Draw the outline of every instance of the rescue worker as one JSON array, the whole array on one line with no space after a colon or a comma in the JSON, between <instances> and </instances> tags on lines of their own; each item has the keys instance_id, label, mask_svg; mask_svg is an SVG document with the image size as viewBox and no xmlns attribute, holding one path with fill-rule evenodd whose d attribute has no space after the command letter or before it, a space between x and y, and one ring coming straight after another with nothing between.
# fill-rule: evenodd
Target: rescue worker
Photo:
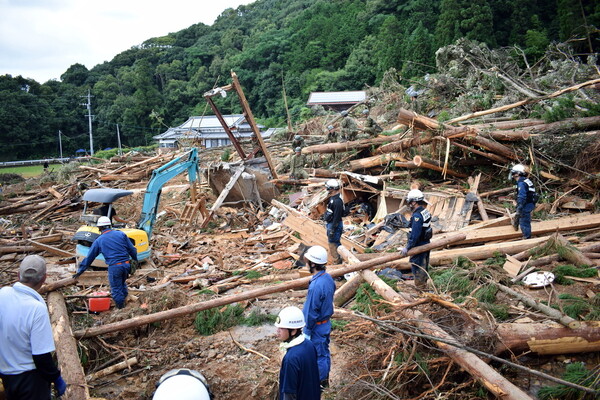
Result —
<instances>
[{"instance_id":1,"label":"rescue worker","mask_svg":"<svg viewBox=\"0 0 600 400\"><path fill-rule=\"evenodd\" d=\"M174 399L181 400L212 400L213 397L206 379L200 372L184 368L170 370L161 377L157 384L157 388L152 399L155 400L170 400Z\"/></svg>"},{"instance_id":2,"label":"rescue worker","mask_svg":"<svg viewBox=\"0 0 600 400\"><path fill-rule=\"evenodd\" d=\"M290 164L290 176L294 179L308 179L309 177L308 173L307 173L304 168L307 165L306 156L302 154L302 147L295 147L295 154L292 156Z\"/></svg>"},{"instance_id":3,"label":"rescue worker","mask_svg":"<svg viewBox=\"0 0 600 400\"><path fill-rule=\"evenodd\" d=\"M330 319L333 314L333 298L336 287L333 278L326 271L326 265L328 257L327 252L322 246L312 246L307 251L304 256L308 267L312 277L309 283L307 296L303 308L303 312L306 323L304 327L304 334L314 345L316 349L320 384L322 388L328 387L329 383L329 373L331 366L331 356L329 348L331 327L331 323Z\"/></svg>"},{"instance_id":4,"label":"rescue worker","mask_svg":"<svg viewBox=\"0 0 600 400\"><path fill-rule=\"evenodd\" d=\"M280 348L284 353L279 375L279 400L320 400L320 388L319 371L317 363L317 352L313 343L302 334L302 329L305 325L305 319L302 311L298 307L290 306L281 310L275 323L278 337L281 341Z\"/></svg>"},{"instance_id":5,"label":"rescue worker","mask_svg":"<svg viewBox=\"0 0 600 400\"><path fill-rule=\"evenodd\" d=\"M369 109L364 109L363 113L367 118L364 125L363 132L367 134L372 137L374 137L379 136L377 135L383 131L383 130L373 119L369 114Z\"/></svg>"},{"instance_id":6,"label":"rescue worker","mask_svg":"<svg viewBox=\"0 0 600 400\"><path fill-rule=\"evenodd\" d=\"M533 183L528 177L527 171L524 165L520 164L516 164L511 168L510 175L516 182L516 202L517 204L515 217L513 221L513 226L516 231L520 227L524 239L528 239L531 238L531 214L539 197L535 190Z\"/></svg>"},{"instance_id":7,"label":"rescue worker","mask_svg":"<svg viewBox=\"0 0 600 400\"><path fill-rule=\"evenodd\" d=\"M409 191L406 198L406 202L412 212L410 223L410 231L407 244L401 251L405 256L411 248L430 243L432 237L431 214L425 208L427 203L422 192L418 189L414 189ZM426 289L428 276L428 269L430 254L430 250L422 253L411 256L409 260L414 278L416 287L423 290Z\"/></svg>"},{"instance_id":8,"label":"rescue worker","mask_svg":"<svg viewBox=\"0 0 600 400\"><path fill-rule=\"evenodd\" d=\"M77 278L87 269L100 253L103 254L105 261L108 266L108 276L111 289L111 294L117 308L124 308L128 293L126 281L131 270L130 258L137 264L137 251L130 240L125 233L119 230L113 230L111 222L108 217L103 216L98 219L97 226L102 234L93 242L88 254L83 260L73 278Z\"/></svg>"},{"instance_id":9,"label":"rescue worker","mask_svg":"<svg viewBox=\"0 0 600 400\"><path fill-rule=\"evenodd\" d=\"M111 207L111 203L102 203L102 206L98 207L99 208L94 209L94 215L97 215L109 217L111 221L115 221L126 225L131 223L130 222L130 221L125 220L117 216L117 214L116 210L114 206Z\"/></svg>"},{"instance_id":10,"label":"rescue worker","mask_svg":"<svg viewBox=\"0 0 600 400\"><path fill-rule=\"evenodd\" d=\"M329 251L335 264L341 264L342 260L337 251L337 247L341 246L341 236L343 232L343 225L342 218L344 215L344 204L340 192L340 185L338 181L334 179L331 179L326 182L325 186L330 197L328 202L326 211L322 218L326 222Z\"/></svg>"},{"instance_id":11,"label":"rescue worker","mask_svg":"<svg viewBox=\"0 0 600 400\"><path fill-rule=\"evenodd\" d=\"M302 148L306 146L306 145L305 141L303 137L299 135L295 135L291 144L291 146L294 150L295 149L298 147Z\"/></svg>"},{"instance_id":12,"label":"rescue worker","mask_svg":"<svg viewBox=\"0 0 600 400\"><path fill-rule=\"evenodd\" d=\"M46 280L46 263L43 257L36 255L31 255L24 258L19 267L18 277L19 281L11 287L3 287L0 291L0 375L4 388L4 392L7 400L49 400L51 396L51 385L53 382L56 393L60 398L65 392L67 386L53 360L51 352L55 351L55 345L47 307L45 301L38 292Z\"/></svg>"},{"instance_id":13,"label":"rescue worker","mask_svg":"<svg viewBox=\"0 0 600 400\"><path fill-rule=\"evenodd\" d=\"M342 111L341 114L344 118L342 120L340 124L342 137L342 141L351 141L355 140L358 133L358 128L355 120L349 116L348 111Z\"/></svg>"},{"instance_id":14,"label":"rescue worker","mask_svg":"<svg viewBox=\"0 0 600 400\"><path fill-rule=\"evenodd\" d=\"M327 127L328 131L326 141L325 139L325 143L337 143L338 141L338 135L333 125L328 125Z\"/></svg>"}]
</instances>

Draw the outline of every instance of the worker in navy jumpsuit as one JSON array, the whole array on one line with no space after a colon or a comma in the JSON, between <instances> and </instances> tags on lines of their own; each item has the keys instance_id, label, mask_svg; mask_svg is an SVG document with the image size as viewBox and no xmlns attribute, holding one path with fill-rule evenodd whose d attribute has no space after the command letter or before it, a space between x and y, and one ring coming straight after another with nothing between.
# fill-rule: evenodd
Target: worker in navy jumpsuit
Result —
<instances>
[{"instance_id":1,"label":"worker in navy jumpsuit","mask_svg":"<svg viewBox=\"0 0 600 400\"><path fill-rule=\"evenodd\" d=\"M102 253L108 267L108 276L111 289L111 294L117 308L123 308L128 294L126 282L130 272L130 258L137 262L137 251L130 240L123 231L116 230L112 230L111 225L99 226L101 234L93 243L86 258L81 263L76 274L72 277L77 278L87 269L99 254Z\"/></svg>"},{"instance_id":2,"label":"worker in navy jumpsuit","mask_svg":"<svg viewBox=\"0 0 600 400\"><path fill-rule=\"evenodd\" d=\"M400 251L405 254L412 248L430 243L432 230L431 225L431 214L424 207L428 204L424 199L424 195L420 190L414 189L409 192L407 196L407 203L412 211L410 222L410 229L407 245ZM415 286L421 289L425 289L427 284L428 274L427 274L429 262L430 252L426 251L412 256L408 259L411 265L411 269L415 280Z\"/></svg>"},{"instance_id":3,"label":"worker in navy jumpsuit","mask_svg":"<svg viewBox=\"0 0 600 400\"><path fill-rule=\"evenodd\" d=\"M525 176L519 175L517 179L516 174L514 175L517 180L517 204L516 213L519 217L519 226L522 232L524 240L531 238L531 214L535 207L535 189L531 180Z\"/></svg>"},{"instance_id":4,"label":"worker in navy jumpsuit","mask_svg":"<svg viewBox=\"0 0 600 400\"><path fill-rule=\"evenodd\" d=\"M331 356L329 348L331 327L331 323L330 319L333 314L333 298L336 287L333 278L325 271L327 259L327 252L322 246L313 246L304 254L310 271L313 275L309 283L307 296L303 308L303 312L306 323L303 333L314 345L317 351L317 361L319 369L319 376L322 386L328 386L329 373L331 365Z\"/></svg>"}]
</instances>

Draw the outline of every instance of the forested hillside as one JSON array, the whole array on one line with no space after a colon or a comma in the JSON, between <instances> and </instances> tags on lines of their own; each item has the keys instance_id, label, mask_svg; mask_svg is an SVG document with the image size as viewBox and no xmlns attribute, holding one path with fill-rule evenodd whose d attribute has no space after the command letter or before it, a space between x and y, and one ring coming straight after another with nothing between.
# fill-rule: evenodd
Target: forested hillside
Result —
<instances>
[{"instance_id":1,"label":"forested hillside","mask_svg":"<svg viewBox=\"0 0 600 400\"><path fill-rule=\"evenodd\" d=\"M395 68L406 86L435 71L436 50L463 38L482 43L491 48L515 46L523 50L522 62L532 64L544 57L547 46L553 42L568 42L574 55L586 62L600 47L600 3L594 0L260 0L252 4L224 11L212 26L198 24L163 37L151 38L138 46L116 55L112 60L88 69L80 64L74 64L65 71L60 80L41 83L18 76L0 75L0 159L5 160L53 156L58 155L58 131L62 132L63 153L68 155L80 148L88 148L88 122L85 96L91 92L95 150L116 146L117 123L125 146L150 144L152 136L181 123L190 116L211 113L202 96L210 88L227 84L231 69L238 74L254 113L267 126L284 125L285 111L282 92L284 85L292 119L298 121L307 114L303 109L310 92L320 90L357 90L378 84L387 70ZM228 98L220 102L223 112L240 112L234 99Z\"/></svg>"}]
</instances>

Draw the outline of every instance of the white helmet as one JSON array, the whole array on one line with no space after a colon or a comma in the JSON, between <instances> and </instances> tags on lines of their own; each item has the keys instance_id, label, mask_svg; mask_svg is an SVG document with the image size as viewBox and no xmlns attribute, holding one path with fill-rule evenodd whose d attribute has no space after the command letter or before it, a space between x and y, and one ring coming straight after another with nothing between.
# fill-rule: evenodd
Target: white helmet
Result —
<instances>
[{"instance_id":1,"label":"white helmet","mask_svg":"<svg viewBox=\"0 0 600 400\"><path fill-rule=\"evenodd\" d=\"M305 326L305 322L303 312L297 307L293 306L289 306L282 309L279 314L275 323L275 326L279 328L297 329L301 329Z\"/></svg>"},{"instance_id":2,"label":"white helmet","mask_svg":"<svg viewBox=\"0 0 600 400\"><path fill-rule=\"evenodd\" d=\"M329 179L325 184L325 188L328 190L338 190L340 187L339 181L334 179Z\"/></svg>"},{"instance_id":3,"label":"white helmet","mask_svg":"<svg viewBox=\"0 0 600 400\"><path fill-rule=\"evenodd\" d=\"M334 128L334 126L332 125L328 125L327 128L329 130L333 130Z\"/></svg>"},{"instance_id":4,"label":"white helmet","mask_svg":"<svg viewBox=\"0 0 600 400\"><path fill-rule=\"evenodd\" d=\"M305 253L304 257L309 260L316 264L323 265L327 263L328 255L326 249L321 246L316 245L309 248Z\"/></svg>"},{"instance_id":5,"label":"white helmet","mask_svg":"<svg viewBox=\"0 0 600 400\"><path fill-rule=\"evenodd\" d=\"M526 168L524 165L520 164L515 164L511 169L509 175L509 179L511 179L512 175L517 174L521 176L525 176L526 174Z\"/></svg>"},{"instance_id":6,"label":"white helmet","mask_svg":"<svg viewBox=\"0 0 600 400\"><path fill-rule=\"evenodd\" d=\"M300 147L296 147L295 150L295 152L301 152L302 150L302 148Z\"/></svg>"},{"instance_id":7,"label":"white helmet","mask_svg":"<svg viewBox=\"0 0 600 400\"><path fill-rule=\"evenodd\" d=\"M424 201L424 195L420 190L416 189L411 189L408 193L406 197L406 201L409 203L414 201L418 202L420 201Z\"/></svg>"},{"instance_id":8,"label":"white helmet","mask_svg":"<svg viewBox=\"0 0 600 400\"><path fill-rule=\"evenodd\" d=\"M294 140L300 140L303 138L299 135L295 135L294 138Z\"/></svg>"},{"instance_id":9,"label":"white helmet","mask_svg":"<svg viewBox=\"0 0 600 400\"><path fill-rule=\"evenodd\" d=\"M366 115L369 114L369 110L368 109L364 109L362 112L362 114Z\"/></svg>"},{"instance_id":10,"label":"white helmet","mask_svg":"<svg viewBox=\"0 0 600 400\"><path fill-rule=\"evenodd\" d=\"M101 216L97 221L97 227L111 226L112 224L110 218L105 216Z\"/></svg>"},{"instance_id":11,"label":"white helmet","mask_svg":"<svg viewBox=\"0 0 600 400\"><path fill-rule=\"evenodd\" d=\"M211 400L212 396L210 392L206 378L198 371L183 368L172 370L164 374L160 379L157 385L157 389L154 394L153 400L169 400L173 399L184 400Z\"/></svg>"}]
</instances>

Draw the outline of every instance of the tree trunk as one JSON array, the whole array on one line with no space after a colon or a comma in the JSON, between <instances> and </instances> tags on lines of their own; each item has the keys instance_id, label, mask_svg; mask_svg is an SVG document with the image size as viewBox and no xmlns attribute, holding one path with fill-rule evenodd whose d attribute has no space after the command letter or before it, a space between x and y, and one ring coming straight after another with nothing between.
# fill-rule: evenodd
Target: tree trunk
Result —
<instances>
[{"instance_id":1,"label":"tree trunk","mask_svg":"<svg viewBox=\"0 0 600 400\"><path fill-rule=\"evenodd\" d=\"M362 273L358 273L338 289L336 291L334 297L334 306L341 307L354 296L359 286L365 281L363 277ZM337 250L341 257L350 265L354 265L360 263L360 260L344 246L339 246Z\"/></svg>"},{"instance_id":2,"label":"tree trunk","mask_svg":"<svg viewBox=\"0 0 600 400\"><path fill-rule=\"evenodd\" d=\"M438 347L464 369L468 372L498 398L515 400L518 399L532 399L528 395L501 375L485 362L475 355L467 351L442 342L434 342ZM413 324L422 332L428 335L434 336L461 344L458 340L445 331L422 313L416 310L404 308L397 311L405 318L404 322ZM374 290L388 301L395 303L410 303L416 301L413 297L406 294L398 294L386 284L372 271L363 271L364 278L370 283Z\"/></svg>"},{"instance_id":3,"label":"tree trunk","mask_svg":"<svg viewBox=\"0 0 600 400\"><path fill-rule=\"evenodd\" d=\"M385 154L377 155L361 159L352 160L349 164L349 170L354 171L371 168L371 167L384 166L391 162L391 161L395 161L395 166L403 168L418 168L412 161L407 161L403 155L399 153L389 153Z\"/></svg>"},{"instance_id":4,"label":"tree trunk","mask_svg":"<svg viewBox=\"0 0 600 400\"><path fill-rule=\"evenodd\" d=\"M63 378L67 384L67 389L62 398L65 400L84 400L89 398L89 392L86 384L84 372L81 365L77 349L77 343L73 335L69 319L69 315L62 294L58 292L51 292L48 296L48 307L53 327L53 333L59 367Z\"/></svg>"},{"instance_id":5,"label":"tree trunk","mask_svg":"<svg viewBox=\"0 0 600 400\"><path fill-rule=\"evenodd\" d=\"M423 159L422 157L417 155L413 158L413 162L416 166L440 172L440 173L444 172L444 168L438 165L435 161ZM454 171L450 169L446 168L445 173L449 175L461 178L467 178L468 175Z\"/></svg>"},{"instance_id":6,"label":"tree trunk","mask_svg":"<svg viewBox=\"0 0 600 400\"><path fill-rule=\"evenodd\" d=\"M568 328L556 323L508 323L498 324L496 332L499 338L494 354L499 354L505 351L517 352L532 351L541 355L596 352L600 350L600 321L581 322L581 326L574 329Z\"/></svg>"},{"instance_id":7,"label":"tree trunk","mask_svg":"<svg viewBox=\"0 0 600 400\"><path fill-rule=\"evenodd\" d=\"M150 314L139 316L126 320L89 328L85 330L76 331L74 335L78 338L92 337L108 333L125 330L152 323L180 317L193 313L245 300L252 299L265 295L282 291L307 287L311 277L307 277L263 288L253 289L243 293L224 297ZM392 255L386 255L379 258L346 267L333 270L329 273L333 277L341 276L347 273L374 267L381 264L398 259L403 258L402 254L394 254ZM433 241L426 245L415 247L408 252L408 256L410 256L436 248L445 246L459 241L465 238L465 234L457 234L442 240Z\"/></svg>"},{"instance_id":8,"label":"tree trunk","mask_svg":"<svg viewBox=\"0 0 600 400\"><path fill-rule=\"evenodd\" d=\"M484 137L480 136L468 136L460 140L469 144L478 146L501 156L508 159L513 160L517 160L518 158L514 151L508 147L504 145Z\"/></svg>"},{"instance_id":9,"label":"tree trunk","mask_svg":"<svg viewBox=\"0 0 600 400\"><path fill-rule=\"evenodd\" d=\"M308 146L303 149L303 153L308 154L318 153L323 154L343 152L351 151L357 149L367 148L376 145L381 145L381 144L399 139L401 135L395 135L391 136L385 136L354 141L348 142L330 143Z\"/></svg>"},{"instance_id":10,"label":"tree trunk","mask_svg":"<svg viewBox=\"0 0 600 400\"><path fill-rule=\"evenodd\" d=\"M65 278L60 280L52 282L46 282L39 291L40 294L43 294L54 291L61 288L72 285L77 283L79 281L75 278Z\"/></svg>"},{"instance_id":11,"label":"tree trunk","mask_svg":"<svg viewBox=\"0 0 600 400\"><path fill-rule=\"evenodd\" d=\"M553 308L539 302L527 295L516 291L499 283L495 283L498 289L518 299L528 306L537 310L545 314L549 317L559 322L568 328L575 329L581 326L581 322L572 318Z\"/></svg>"},{"instance_id":12,"label":"tree trunk","mask_svg":"<svg viewBox=\"0 0 600 400\"><path fill-rule=\"evenodd\" d=\"M566 260L571 263L578 266L586 265L589 266L593 266L594 262L581 253L582 252L573 246L561 235L557 233L558 234L553 235L550 240L552 241L559 255Z\"/></svg>"}]
</instances>

